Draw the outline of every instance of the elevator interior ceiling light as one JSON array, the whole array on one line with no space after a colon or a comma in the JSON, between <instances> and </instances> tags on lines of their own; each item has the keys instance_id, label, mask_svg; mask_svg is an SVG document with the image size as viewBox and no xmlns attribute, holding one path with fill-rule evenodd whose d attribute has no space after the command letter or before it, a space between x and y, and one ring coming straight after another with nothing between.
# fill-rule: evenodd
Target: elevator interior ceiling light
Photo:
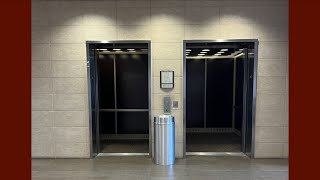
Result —
<instances>
[{"instance_id":1,"label":"elevator interior ceiling light","mask_svg":"<svg viewBox=\"0 0 320 180\"><path fill-rule=\"evenodd\" d=\"M228 51L228 49L222 49L219 51L223 52Z\"/></svg>"},{"instance_id":2,"label":"elevator interior ceiling light","mask_svg":"<svg viewBox=\"0 0 320 180\"><path fill-rule=\"evenodd\" d=\"M192 50L190 49L186 49L187 52L190 52Z\"/></svg>"},{"instance_id":3,"label":"elevator interior ceiling light","mask_svg":"<svg viewBox=\"0 0 320 180\"><path fill-rule=\"evenodd\" d=\"M119 51L122 49L115 49L117 48L114 49L112 50Z\"/></svg>"},{"instance_id":4,"label":"elevator interior ceiling light","mask_svg":"<svg viewBox=\"0 0 320 180\"><path fill-rule=\"evenodd\" d=\"M220 56L222 54L217 53L213 55L217 56Z\"/></svg>"},{"instance_id":5,"label":"elevator interior ceiling light","mask_svg":"<svg viewBox=\"0 0 320 180\"><path fill-rule=\"evenodd\" d=\"M106 51L108 49L95 49L97 50Z\"/></svg>"},{"instance_id":6,"label":"elevator interior ceiling light","mask_svg":"<svg viewBox=\"0 0 320 180\"><path fill-rule=\"evenodd\" d=\"M224 53L226 52L219 51L221 52L217 52L220 54Z\"/></svg>"},{"instance_id":7,"label":"elevator interior ceiling light","mask_svg":"<svg viewBox=\"0 0 320 180\"><path fill-rule=\"evenodd\" d=\"M203 49L202 51L206 52L207 51L211 51L208 49Z\"/></svg>"},{"instance_id":8,"label":"elevator interior ceiling light","mask_svg":"<svg viewBox=\"0 0 320 180\"><path fill-rule=\"evenodd\" d=\"M204 56L206 54L198 54L198 56Z\"/></svg>"},{"instance_id":9,"label":"elevator interior ceiling light","mask_svg":"<svg viewBox=\"0 0 320 180\"><path fill-rule=\"evenodd\" d=\"M126 49L129 51L134 51L136 49Z\"/></svg>"}]
</instances>

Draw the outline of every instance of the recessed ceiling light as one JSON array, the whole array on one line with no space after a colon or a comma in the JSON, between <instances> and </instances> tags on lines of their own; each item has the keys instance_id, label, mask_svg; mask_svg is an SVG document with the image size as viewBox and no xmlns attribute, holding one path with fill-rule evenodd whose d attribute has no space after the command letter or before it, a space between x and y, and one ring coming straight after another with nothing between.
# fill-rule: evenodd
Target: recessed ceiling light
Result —
<instances>
[{"instance_id":1,"label":"recessed ceiling light","mask_svg":"<svg viewBox=\"0 0 320 180\"><path fill-rule=\"evenodd\" d=\"M220 52L222 51L218 52L219 54L226 53L224 52Z\"/></svg>"},{"instance_id":2,"label":"recessed ceiling light","mask_svg":"<svg viewBox=\"0 0 320 180\"><path fill-rule=\"evenodd\" d=\"M126 49L129 51L134 51L136 49Z\"/></svg>"},{"instance_id":3,"label":"recessed ceiling light","mask_svg":"<svg viewBox=\"0 0 320 180\"><path fill-rule=\"evenodd\" d=\"M99 50L108 50L106 49L96 49Z\"/></svg>"},{"instance_id":4,"label":"recessed ceiling light","mask_svg":"<svg viewBox=\"0 0 320 180\"><path fill-rule=\"evenodd\" d=\"M208 49L204 49L201 51L211 51Z\"/></svg>"},{"instance_id":5,"label":"recessed ceiling light","mask_svg":"<svg viewBox=\"0 0 320 180\"><path fill-rule=\"evenodd\" d=\"M198 56L204 56L206 54L198 54Z\"/></svg>"},{"instance_id":6,"label":"recessed ceiling light","mask_svg":"<svg viewBox=\"0 0 320 180\"><path fill-rule=\"evenodd\" d=\"M213 55L217 56L220 56L222 54L217 53Z\"/></svg>"},{"instance_id":7,"label":"recessed ceiling light","mask_svg":"<svg viewBox=\"0 0 320 180\"><path fill-rule=\"evenodd\" d=\"M192 49L187 49L185 50L190 52L191 50Z\"/></svg>"},{"instance_id":8,"label":"recessed ceiling light","mask_svg":"<svg viewBox=\"0 0 320 180\"><path fill-rule=\"evenodd\" d=\"M115 48L115 49L112 50L118 51L122 50L120 49Z\"/></svg>"},{"instance_id":9,"label":"recessed ceiling light","mask_svg":"<svg viewBox=\"0 0 320 180\"><path fill-rule=\"evenodd\" d=\"M228 51L228 49L222 49L219 51L223 52Z\"/></svg>"}]
</instances>

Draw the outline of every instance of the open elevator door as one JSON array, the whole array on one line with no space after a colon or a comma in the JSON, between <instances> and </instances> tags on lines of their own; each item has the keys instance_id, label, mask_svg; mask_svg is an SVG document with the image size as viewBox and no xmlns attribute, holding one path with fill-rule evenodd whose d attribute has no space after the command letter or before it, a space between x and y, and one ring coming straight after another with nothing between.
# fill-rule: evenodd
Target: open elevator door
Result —
<instances>
[{"instance_id":1,"label":"open elevator door","mask_svg":"<svg viewBox=\"0 0 320 180\"><path fill-rule=\"evenodd\" d=\"M91 157L99 156L107 154L109 155L140 154L144 155L149 154L151 144L149 135L150 121L150 83L150 58L149 54L150 42L128 42L118 41L110 43L94 42L87 43L88 61L89 98L90 112Z\"/></svg>"},{"instance_id":2,"label":"open elevator door","mask_svg":"<svg viewBox=\"0 0 320 180\"><path fill-rule=\"evenodd\" d=\"M203 155L226 154L236 152L243 153L250 157L254 157L254 132L256 80L257 52L258 40L237 40L215 41L192 41L184 41L184 119L185 137L184 152L188 155ZM238 137L221 135L221 133L230 133L237 134ZM234 142L237 142L238 146L233 146ZM217 133L212 135L207 134L209 133ZM202 138L206 136L211 138ZM202 135L198 133L206 133Z\"/></svg>"}]
</instances>

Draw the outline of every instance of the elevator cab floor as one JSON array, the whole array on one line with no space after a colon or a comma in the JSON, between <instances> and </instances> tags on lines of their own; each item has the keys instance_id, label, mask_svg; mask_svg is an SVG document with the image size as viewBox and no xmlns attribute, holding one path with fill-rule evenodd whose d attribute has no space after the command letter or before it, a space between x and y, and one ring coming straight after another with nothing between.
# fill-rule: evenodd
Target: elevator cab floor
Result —
<instances>
[{"instance_id":1,"label":"elevator cab floor","mask_svg":"<svg viewBox=\"0 0 320 180\"><path fill-rule=\"evenodd\" d=\"M234 133L187 133L187 137L186 150L188 152L241 152L241 137Z\"/></svg>"},{"instance_id":2,"label":"elevator cab floor","mask_svg":"<svg viewBox=\"0 0 320 180\"><path fill-rule=\"evenodd\" d=\"M147 139L137 139L133 140L131 139L129 140L103 140L101 143L101 153L149 153L149 140Z\"/></svg>"}]
</instances>

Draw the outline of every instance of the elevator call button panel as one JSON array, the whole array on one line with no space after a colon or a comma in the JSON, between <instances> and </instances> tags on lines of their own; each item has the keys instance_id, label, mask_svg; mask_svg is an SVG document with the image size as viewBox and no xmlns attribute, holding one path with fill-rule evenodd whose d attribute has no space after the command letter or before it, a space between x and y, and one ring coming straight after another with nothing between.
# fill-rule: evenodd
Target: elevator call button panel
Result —
<instances>
[{"instance_id":1,"label":"elevator call button panel","mask_svg":"<svg viewBox=\"0 0 320 180\"><path fill-rule=\"evenodd\" d=\"M174 88L174 71L160 71L160 88L165 89L170 89Z\"/></svg>"},{"instance_id":2,"label":"elevator call button panel","mask_svg":"<svg viewBox=\"0 0 320 180\"><path fill-rule=\"evenodd\" d=\"M166 96L163 98L164 110L164 114L170 114L171 112L171 103L170 96Z\"/></svg>"}]
</instances>

